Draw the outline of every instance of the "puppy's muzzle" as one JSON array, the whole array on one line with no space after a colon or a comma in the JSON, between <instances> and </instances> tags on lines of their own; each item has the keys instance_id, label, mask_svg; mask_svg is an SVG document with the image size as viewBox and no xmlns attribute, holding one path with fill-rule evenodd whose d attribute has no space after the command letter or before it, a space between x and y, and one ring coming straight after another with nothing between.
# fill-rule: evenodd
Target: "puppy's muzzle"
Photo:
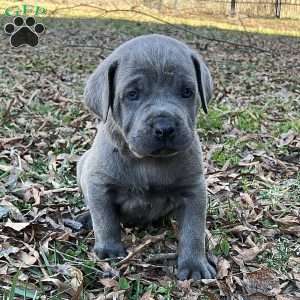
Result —
<instances>
[{"instance_id":1,"label":"puppy's muzzle","mask_svg":"<svg viewBox=\"0 0 300 300\"><path fill-rule=\"evenodd\" d=\"M150 125L152 129L153 127L153 134L157 140L164 142L170 141L175 138L176 132L176 126L175 121L169 118L163 117L159 117L155 119L154 119L152 123Z\"/></svg>"},{"instance_id":2,"label":"puppy's muzzle","mask_svg":"<svg viewBox=\"0 0 300 300\"><path fill-rule=\"evenodd\" d=\"M156 144L157 146L156 150L151 153L153 155L170 155L176 152L176 151L172 145L173 140L175 139L178 134L178 124L174 118L170 116L157 116L159 117L152 118L152 119L149 125L151 129L150 132L151 130L152 137L156 140Z\"/></svg>"}]
</instances>

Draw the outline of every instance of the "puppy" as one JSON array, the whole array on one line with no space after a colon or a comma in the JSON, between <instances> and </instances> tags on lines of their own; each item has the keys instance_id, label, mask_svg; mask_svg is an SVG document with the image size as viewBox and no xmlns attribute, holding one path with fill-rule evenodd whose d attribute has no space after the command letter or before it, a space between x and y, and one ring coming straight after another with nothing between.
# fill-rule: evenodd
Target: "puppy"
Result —
<instances>
[{"instance_id":1,"label":"puppy","mask_svg":"<svg viewBox=\"0 0 300 300\"><path fill-rule=\"evenodd\" d=\"M100 120L96 136L92 146L81 158L78 164L78 181L84 196L85 201L90 213L95 237L95 251L99 258L125 256L126 252L121 242L120 222L135 225L150 223L170 213L175 213L179 226L178 261L178 279L183 280L187 279L214 278L215 270L207 258L205 250L205 233L207 198L203 168L201 146L196 131L197 112L200 105L206 113L208 103L212 95L212 81L210 72L200 56L183 43L169 37L154 34L137 37L125 43L112 52L98 67L90 77L85 88L85 101L90 110L96 114Z\"/></svg>"}]
</instances>

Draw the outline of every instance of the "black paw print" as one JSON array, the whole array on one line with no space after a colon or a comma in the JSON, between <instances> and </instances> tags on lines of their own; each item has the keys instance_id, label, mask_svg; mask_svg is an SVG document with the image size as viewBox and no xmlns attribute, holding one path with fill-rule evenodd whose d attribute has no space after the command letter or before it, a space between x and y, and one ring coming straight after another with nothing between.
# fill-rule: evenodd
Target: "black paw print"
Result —
<instances>
[{"instance_id":1,"label":"black paw print","mask_svg":"<svg viewBox=\"0 0 300 300\"><path fill-rule=\"evenodd\" d=\"M43 33L45 29L44 25L40 23L36 23L35 19L32 17L27 17L24 25L24 21L22 17L18 16L14 18L13 23L8 23L4 26L4 30L7 34L11 35L10 40L11 45L15 47L20 47L18 46L25 45L35 46L38 44L39 38L38 34L39 34Z\"/></svg>"}]
</instances>

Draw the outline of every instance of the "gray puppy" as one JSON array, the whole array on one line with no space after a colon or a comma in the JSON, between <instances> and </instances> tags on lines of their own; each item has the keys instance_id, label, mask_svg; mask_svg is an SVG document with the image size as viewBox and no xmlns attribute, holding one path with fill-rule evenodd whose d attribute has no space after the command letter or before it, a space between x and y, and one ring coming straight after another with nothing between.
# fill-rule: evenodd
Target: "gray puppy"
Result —
<instances>
[{"instance_id":1,"label":"gray puppy","mask_svg":"<svg viewBox=\"0 0 300 300\"><path fill-rule=\"evenodd\" d=\"M206 113L208 103L212 95L212 80L208 69L201 57L186 45L172 38L156 34L137 37L125 43L112 52L98 67L90 77L85 90L85 100L87 105L100 119L97 135L91 148L81 158L78 165L78 181L84 196L86 204L90 212L95 236L95 251L99 258L125 256L126 252L121 242L120 222L133 225L145 224L156 220L172 212L176 215L179 225L178 268L177 276L181 280L187 279L214 278L215 270L208 260L205 251L205 232L207 197L203 168L201 146L195 128L199 105Z\"/></svg>"}]
</instances>

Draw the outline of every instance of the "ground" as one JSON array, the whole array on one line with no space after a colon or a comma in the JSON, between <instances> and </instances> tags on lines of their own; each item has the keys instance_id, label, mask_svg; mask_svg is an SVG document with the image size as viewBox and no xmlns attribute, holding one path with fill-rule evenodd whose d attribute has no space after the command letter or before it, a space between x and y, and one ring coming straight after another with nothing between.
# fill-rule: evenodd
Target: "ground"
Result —
<instances>
[{"instance_id":1,"label":"ground","mask_svg":"<svg viewBox=\"0 0 300 300\"><path fill-rule=\"evenodd\" d=\"M7 36L1 35L0 88L0 284L0 294L5 299L243 299L299 299L300 279L300 173L300 120L299 39L291 37L240 32L203 27L171 26L159 24L106 19L74 20L44 18L47 32L41 36L39 47L10 48ZM184 41L201 53L210 67L215 83L214 98L209 107L208 116L200 111L197 129L203 145L209 200L207 235L209 252L217 258L218 275L216 280L177 282L175 276L176 269L175 258L177 229L175 220L165 219L158 225L145 228L123 228L123 241L133 255L124 260L98 261L92 252L93 232L81 230L70 220L85 208L76 183L76 162L81 154L90 147L95 133L94 117L84 107L82 94L86 78L110 51L133 36L153 32L167 34ZM231 41L271 50L263 51L231 44L200 39L199 36ZM1 18L2 25L8 20Z\"/></svg>"}]
</instances>

